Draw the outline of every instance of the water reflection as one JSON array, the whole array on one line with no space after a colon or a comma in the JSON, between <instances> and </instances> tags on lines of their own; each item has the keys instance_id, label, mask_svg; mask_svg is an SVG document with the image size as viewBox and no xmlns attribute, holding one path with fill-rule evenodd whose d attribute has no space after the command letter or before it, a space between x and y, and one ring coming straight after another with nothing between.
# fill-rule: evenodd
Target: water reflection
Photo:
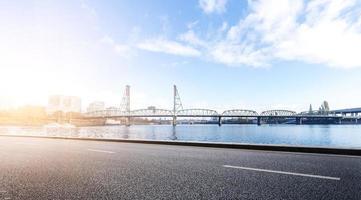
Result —
<instances>
[{"instance_id":1,"label":"water reflection","mask_svg":"<svg viewBox=\"0 0 361 200\"><path fill-rule=\"evenodd\" d=\"M128 139L129 137L129 126L125 126L124 131L124 133L122 137L124 139Z\"/></svg>"},{"instance_id":2,"label":"water reflection","mask_svg":"<svg viewBox=\"0 0 361 200\"><path fill-rule=\"evenodd\" d=\"M200 141L225 142L251 143L262 144L279 144L294 145L317 146L348 147L361 148L361 125L304 125L300 126L290 125L264 125L260 126L252 125L225 125L220 127L213 125L180 125L175 127L166 125L135 125L133 126L104 126L82 127L32 127L0 126L0 134L19 135L61 136L70 137L101 138L141 139L162 140Z\"/></svg>"},{"instance_id":3,"label":"water reflection","mask_svg":"<svg viewBox=\"0 0 361 200\"><path fill-rule=\"evenodd\" d=\"M168 138L171 140L178 140L176 133L176 127L172 126L172 135Z\"/></svg>"}]
</instances>

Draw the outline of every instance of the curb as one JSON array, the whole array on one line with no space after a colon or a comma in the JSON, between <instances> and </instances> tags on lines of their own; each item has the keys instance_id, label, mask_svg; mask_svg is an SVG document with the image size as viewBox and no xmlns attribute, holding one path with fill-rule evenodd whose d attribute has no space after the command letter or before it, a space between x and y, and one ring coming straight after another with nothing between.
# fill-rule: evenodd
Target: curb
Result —
<instances>
[{"instance_id":1,"label":"curb","mask_svg":"<svg viewBox=\"0 0 361 200\"><path fill-rule=\"evenodd\" d=\"M92 141L115 142L130 143L147 144L170 145L201 147L223 148L236 149L255 150L266 151L291 152L306 153L327 154L346 155L361 156L361 149L357 149L353 148L349 149L343 148L314 147L312 146L294 146L278 145L256 144L232 143L205 142L181 141L154 140L142 140L126 139L104 138L84 138L72 137L50 136L37 136L15 135L0 135L0 137L18 137L37 138L52 139L75 140Z\"/></svg>"}]
</instances>

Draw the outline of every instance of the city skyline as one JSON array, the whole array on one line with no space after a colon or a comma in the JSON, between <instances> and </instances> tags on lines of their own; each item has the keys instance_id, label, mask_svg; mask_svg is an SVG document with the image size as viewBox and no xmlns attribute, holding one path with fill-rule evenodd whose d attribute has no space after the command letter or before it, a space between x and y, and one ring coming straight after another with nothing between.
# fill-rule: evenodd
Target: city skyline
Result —
<instances>
[{"instance_id":1,"label":"city skyline","mask_svg":"<svg viewBox=\"0 0 361 200\"><path fill-rule=\"evenodd\" d=\"M121 103L117 105L113 104L106 104L105 101L99 100L92 101L87 104L82 104L82 99L76 96L58 95L50 95L47 100L47 105L31 105L29 104L11 108L11 107L0 109L0 111L13 110L20 110L26 108L43 108L48 114L52 114L56 112L60 111L64 113L72 112L79 113L90 113L98 111L109 110L120 110L125 111L124 108L126 101L125 91L121 99ZM322 112L327 111L332 111L329 106L327 101L325 99L319 107L315 106L313 107L310 103L308 110L301 110L303 111L295 110L291 111L300 112L311 113L314 111L318 111ZM129 101L130 110L145 109L161 109L172 110L174 105L170 105L159 107L152 105L147 105L144 107L131 107L132 103L133 102ZM207 109L214 110L218 112L222 112L227 110L223 110L209 107L191 107L187 106L183 107L181 97L177 96L178 100L181 105L181 109ZM245 108L240 108L234 107L228 110L238 109L249 110L253 110L257 112L268 111L266 110L255 109L251 107ZM268 110L285 110L287 109L281 108L271 108ZM134 98L130 96L129 100ZM130 89L129 85L125 86ZM173 98L173 102L174 104L174 95ZM176 88L176 85L173 86Z\"/></svg>"},{"instance_id":2,"label":"city skyline","mask_svg":"<svg viewBox=\"0 0 361 200\"><path fill-rule=\"evenodd\" d=\"M185 4L181 1L169 2L157 1L138 3L127 1L121 3L114 1L105 2L88 0L52 2L42 1L28 1L21 4L9 1L1 1L0 12L7 20L0 20L0 52L2 56L0 60L0 107L16 106L29 104L46 105L48 96L55 94L78 96L83 100L83 110L90 102L102 100L108 105L119 105L124 91L125 84L132 85L132 108L141 108L152 106L163 108L170 108L172 104L172 84L177 85L185 107L205 107L220 110L235 108L251 108L255 110L284 109L299 111L307 111L310 104L317 108L324 100L328 100L332 109L361 106L361 94L355 89L361 82L361 63L357 54L361 49L361 19L357 14L361 9L360 3L356 1L282 1L277 3L270 1L246 1L236 0L190 1Z\"/></svg>"}]
</instances>

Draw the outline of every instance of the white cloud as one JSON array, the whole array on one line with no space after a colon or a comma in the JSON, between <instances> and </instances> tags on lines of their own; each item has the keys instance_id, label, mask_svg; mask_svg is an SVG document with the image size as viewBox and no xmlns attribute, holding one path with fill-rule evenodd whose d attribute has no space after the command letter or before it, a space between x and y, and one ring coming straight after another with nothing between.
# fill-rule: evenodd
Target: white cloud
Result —
<instances>
[{"instance_id":1,"label":"white cloud","mask_svg":"<svg viewBox=\"0 0 361 200\"><path fill-rule=\"evenodd\" d=\"M115 52L120 55L125 56L129 56L130 54L131 48L129 46L120 44L116 44L114 47Z\"/></svg>"},{"instance_id":2,"label":"white cloud","mask_svg":"<svg viewBox=\"0 0 361 200\"><path fill-rule=\"evenodd\" d=\"M113 46L115 43L115 42L110 36L106 35L104 37L100 39L100 42L105 44Z\"/></svg>"},{"instance_id":3,"label":"white cloud","mask_svg":"<svg viewBox=\"0 0 361 200\"><path fill-rule=\"evenodd\" d=\"M112 48L114 52L123 57L128 58L134 55L134 51L131 47L130 45L125 44L121 44L117 43L110 37L107 35L100 39L101 44L102 43L108 45Z\"/></svg>"},{"instance_id":4,"label":"white cloud","mask_svg":"<svg viewBox=\"0 0 361 200\"><path fill-rule=\"evenodd\" d=\"M194 46L202 46L203 55L209 56L212 60L229 65L267 66L273 60L282 60L301 61L311 63L319 63L334 67L345 68L361 67L361 61L360 57L361 47L361 2L356 0L315 0L311 1L297 0L248 0L248 14L235 25L229 27L225 22L212 37L204 37L211 39L204 40L200 40L196 33L191 30L183 34L178 38ZM206 13L216 12L217 9L224 10L225 1L199 1L200 5Z\"/></svg>"},{"instance_id":5,"label":"white cloud","mask_svg":"<svg viewBox=\"0 0 361 200\"><path fill-rule=\"evenodd\" d=\"M244 64L255 65L250 60L259 60L256 66L262 64L267 65L269 60L275 59L290 60L298 60L313 63L321 63L329 66L345 68L361 67L361 60L358 53L361 52L361 33L360 14L361 10L360 3L354 0L317 0L304 3L302 0L260 0L258 1L250 1L250 13L236 25L230 28L225 39L220 47L216 47L213 51L225 53L214 57L215 60L229 64ZM254 56L244 62L236 58L252 55ZM249 49L249 51L243 51L240 49ZM224 57L229 57L225 61ZM230 54L226 52L234 52Z\"/></svg>"},{"instance_id":6,"label":"white cloud","mask_svg":"<svg viewBox=\"0 0 361 200\"><path fill-rule=\"evenodd\" d=\"M198 25L199 21L197 20L195 21L190 22L187 24L187 28L189 29L192 29Z\"/></svg>"},{"instance_id":7,"label":"white cloud","mask_svg":"<svg viewBox=\"0 0 361 200\"><path fill-rule=\"evenodd\" d=\"M302 60L313 63L323 63L335 67L348 68L361 67L361 61L359 52L361 52L361 26L355 21L355 17L361 19L359 13L361 12L361 8L357 1L349 0L343 1L314 1L306 5L305 10L305 22L301 23L296 23L296 28L288 32L286 37L280 38L281 40L272 41L276 52L275 56L280 58L292 60ZM279 41L278 45L274 44Z\"/></svg>"},{"instance_id":8,"label":"white cloud","mask_svg":"<svg viewBox=\"0 0 361 200\"><path fill-rule=\"evenodd\" d=\"M220 32L223 32L227 30L228 28L228 23L227 22L223 22L221 27L219 29Z\"/></svg>"},{"instance_id":9,"label":"white cloud","mask_svg":"<svg viewBox=\"0 0 361 200\"><path fill-rule=\"evenodd\" d=\"M194 48L190 46L182 44L178 42L164 39L160 38L154 38L156 39L151 39L141 42L137 44L137 47L144 50L155 52L159 52L171 54L176 55L193 57L197 57L201 55L201 52Z\"/></svg>"},{"instance_id":10,"label":"white cloud","mask_svg":"<svg viewBox=\"0 0 361 200\"><path fill-rule=\"evenodd\" d=\"M90 15L95 18L98 18L98 15L95 9L88 5L88 2L85 0L80 0L80 5L82 9L84 9L89 12Z\"/></svg>"},{"instance_id":11,"label":"white cloud","mask_svg":"<svg viewBox=\"0 0 361 200\"><path fill-rule=\"evenodd\" d=\"M221 13L225 12L226 8L226 6L227 0L199 0L199 5L200 7L203 11L204 12L208 14L213 13Z\"/></svg>"},{"instance_id":12,"label":"white cloud","mask_svg":"<svg viewBox=\"0 0 361 200\"><path fill-rule=\"evenodd\" d=\"M243 64L244 65L248 65L256 67L260 67L267 66L266 62L267 58L264 54L263 49L259 50L257 50L253 47L250 45L235 44L231 44L227 42L221 42L216 44L211 48L209 50L209 54L212 58L214 60L217 62L229 65L231 66Z\"/></svg>"},{"instance_id":13,"label":"white cloud","mask_svg":"<svg viewBox=\"0 0 361 200\"><path fill-rule=\"evenodd\" d=\"M204 59L232 66L243 65L257 67L269 66L271 62L277 60L300 61L308 63L318 63L333 67L348 68L361 67L361 61L359 52L361 52L361 10L361 2L354 0L316 0L312 1L298 0L248 0L248 14L233 26L226 22L221 23L218 28L204 33L196 32L194 27L200 22L196 21L187 24L188 30L180 35L174 40L164 39L168 37L153 38L137 41L131 46L124 44L118 44L109 37L103 37L102 42L111 45L115 52L122 55L126 55L134 48L150 51L190 57L200 57ZM225 11L226 1L210 1L200 0L199 3L206 13Z\"/></svg>"},{"instance_id":14,"label":"white cloud","mask_svg":"<svg viewBox=\"0 0 361 200\"><path fill-rule=\"evenodd\" d=\"M206 42L202 40L195 34L193 30L190 30L185 33L179 35L178 38L180 40L188 43L194 46L205 46L206 44Z\"/></svg>"}]
</instances>

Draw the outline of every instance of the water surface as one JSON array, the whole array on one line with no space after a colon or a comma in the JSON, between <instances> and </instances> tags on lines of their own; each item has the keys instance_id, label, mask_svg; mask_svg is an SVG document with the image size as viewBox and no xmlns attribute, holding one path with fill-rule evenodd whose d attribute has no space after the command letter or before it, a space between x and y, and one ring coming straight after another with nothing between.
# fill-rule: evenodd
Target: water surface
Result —
<instances>
[{"instance_id":1,"label":"water surface","mask_svg":"<svg viewBox=\"0 0 361 200\"><path fill-rule=\"evenodd\" d=\"M314 146L353 148L361 148L361 125L264 125L260 126L254 125L224 125L220 127L216 125L179 125L175 127L168 125L134 125L129 127L123 126L104 126L82 127L58 127L0 126L0 134L19 135L61 136L78 137L101 138L141 139L160 140L197 141L224 142L242 143L263 144L280 144L291 145Z\"/></svg>"}]
</instances>

